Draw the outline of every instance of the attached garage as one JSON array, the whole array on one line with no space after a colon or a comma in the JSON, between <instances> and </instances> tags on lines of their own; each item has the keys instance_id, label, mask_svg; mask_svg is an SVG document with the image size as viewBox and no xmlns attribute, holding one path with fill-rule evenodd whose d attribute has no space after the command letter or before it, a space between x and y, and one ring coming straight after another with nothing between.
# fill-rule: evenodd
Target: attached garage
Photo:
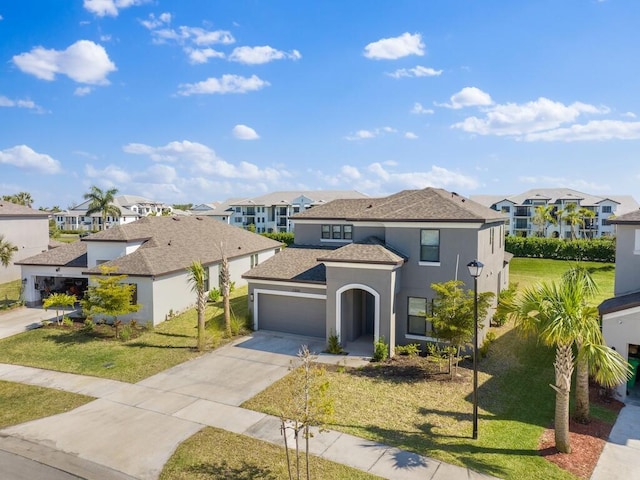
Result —
<instances>
[{"instance_id":1,"label":"attached garage","mask_svg":"<svg viewBox=\"0 0 640 480\"><path fill-rule=\"evenodd\" d=\"M326 296L321 294L315 294L270 290L254 289L253 293L254 297L254 324L256 329L278 331L307 336L326 338Z\"/></svg>"}]
</instances>

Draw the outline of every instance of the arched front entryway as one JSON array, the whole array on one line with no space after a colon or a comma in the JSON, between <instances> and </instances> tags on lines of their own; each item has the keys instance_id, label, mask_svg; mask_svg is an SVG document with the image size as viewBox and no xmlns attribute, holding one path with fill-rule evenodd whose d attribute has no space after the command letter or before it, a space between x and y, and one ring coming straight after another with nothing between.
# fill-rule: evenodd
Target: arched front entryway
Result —
<instances>
[{"instance_id":1,"label":"arched front entryway","mask_svg":"<svg viewBox=\"0 0 640 480\"><path fill-rule=\"evenodd\" d=\"M342 343L354 342L359 339L370 339L372 344L380 337L380 294L370 287L362 284L350 284L342 287L336 291L336 333Z\"/></svg>"}]
</instances>

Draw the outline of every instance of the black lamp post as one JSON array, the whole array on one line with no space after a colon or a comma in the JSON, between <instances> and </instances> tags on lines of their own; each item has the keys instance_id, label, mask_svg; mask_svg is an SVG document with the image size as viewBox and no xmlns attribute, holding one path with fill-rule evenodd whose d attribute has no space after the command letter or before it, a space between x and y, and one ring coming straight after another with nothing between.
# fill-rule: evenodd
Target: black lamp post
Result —
<instances>
[{"instance_id":1,"label":"black lamp post","mask_svg":"<svg viewBox=\"0 0 640 480\"><path fill-rule=\"evenodd\" d=\"M477 440L478 436L478 368L477 364L478 360L478 297L477 280L481 273L484 266L479 260L474 260L467 265L470 274L474 280L474 339L473 362L473 431L472 438Z\"/></svg>"}]
</instances>

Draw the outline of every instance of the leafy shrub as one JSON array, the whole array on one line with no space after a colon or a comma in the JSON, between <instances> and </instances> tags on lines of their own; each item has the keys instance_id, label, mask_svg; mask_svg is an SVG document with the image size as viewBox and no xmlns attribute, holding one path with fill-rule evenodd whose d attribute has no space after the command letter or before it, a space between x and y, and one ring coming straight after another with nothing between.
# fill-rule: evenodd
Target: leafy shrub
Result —
<instances>
[{"instance_id":1,"label":"leafy shrub","mask_svg":"<svg viewBox=\"0 0 640 480\"><path fill-rule=\"evenodd\" d=\"M381 336L374 344L374 351L372 359L373 362L382 362L388 358L389 345L385 341L384 337Z\"/></svg>"},{"instance_id":2,"label":"leafy shrub","mask_svg":"<svg viewBox=\"0 0 640 480\"><path fill-rule=\"evenodd\" d=\"M283 243L287 246L289 246L294 243L294 234L291 232L278 232L274 233L262 233L261 235L276 241Z\"/></svg>"},{"instance_id":3,"label":"leafy shrub","mask_svg":"<svg viewBox=\"0 0 640 480\"><path fill-rule=\"evenodd\" d=\"M491 343L493 343L494 342L496 338L496 334L493 332L488 332L482 345L479 349L479 352L480 358L485 358L488 354Z\"/></svg>"},{"instance_id":4,"label":"leafy shrub","mask_svg":"<svg viewBox=\"0 0 640 480\"><path fill-rule=\"evenodd\" d=\"M131 339L133 332L133 330L130 324L125 324L122 328L119 334L119 337L121 341L125 342Z\"/></svg>"},{"instance_id":5,"label":"leafy shrub","mask_svg":"<svg viewBox=\"0 0 640 480\"><path fill-rule=\"evenodd\" d=\"M507 304L513 300L517 292L518 282L512 282L507 289L501 291L498 296L498 307L495 312L491 320L491 324L498 327L502 326L506 323L507 319L507 315L499 306L503 304Z\"/></svg>"},{"instance_id":6,"label":"leafy shrub","mask_svg":"<svg viewBox=\"0 0 640 480\"><path fill-rule=\"evenodd\" d=\"M531 237L507 236L505 240L505 250L517 257L544 258L551 259L584 261L607 262L611 263L615 262L615 238L584 239L568 240L553 238Z\"/></svg>"},{"instance_id":7,"label":"leafy shrub","mask_svg":"<svg viewBox=\"0 0 640 480\"><path fill-rule=\"evenodd\" d=\"M82 330L87 333L90 332L92 332L95 328L95 324L93 320L89 318L85 319Z\"/></svg>"},{"instance_id":8,"label":"leafy shrub","mask_svg":"<svg viewBox=\"0 0 640 480\"><path fill-rule=\"evenodd\" d=\"M344 353L343 348L340 343L338 335L332 333L328 339L327 347L326 352L332 354L340 354Z\"/></svg>"},{"instance_id":9,"label":"leafy shrub","mask_svg":"<svg viewBox=\"0 0 640 480\"><path fill-rule=\"evenodd\" d=\"M221 296L221 292L218 288L214 288L209 291L208 300L211 302L215 303L219 301Z\"/></svg>"},{"instance_id":10,"label":"leafy shrub","mask_svg":"<svg viewBox=\"0 0 640 480\"><path fill-rule=\"evenodd\" d=\"M62 319L62 325L66 327L72 327L73 325L73 320L67 316L64 316Z\"/></svg>"},{"instance_id":11,"label":"leafy shrub","mask_svg":"<svg viewBox=\"0 0 640 480\"><path fill-rule=\"evenodd\" d=\"M404 346L400 345L396 346L395 352L399 355L408 356L412 357L417 356L421 353L420 345L416 343L412 343Z\"/></svg>"}]
</instances>

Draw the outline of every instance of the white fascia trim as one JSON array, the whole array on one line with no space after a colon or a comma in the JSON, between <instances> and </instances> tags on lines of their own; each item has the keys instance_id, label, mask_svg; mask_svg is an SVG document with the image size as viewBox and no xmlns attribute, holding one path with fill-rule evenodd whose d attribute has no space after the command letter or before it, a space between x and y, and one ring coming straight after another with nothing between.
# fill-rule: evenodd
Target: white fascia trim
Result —
<instances>
[{"instance_id":1,"label":"white fascia trim","mask_svg":"<svg viewBox=\"0 0 640 480\"><path fill-rule=\"evenodd\" d=\"M261 280L257 279L247 278L247 282L256 284L265 285L281 286L285 287L317 289L321 289L326 291L326 285L318 284L313 284L293 282L282 281L272 280Z\"/></svg>"},{"instance_id":2,"label":"white fascia trim","mask_svg":"<svg viewBox=\"0 0 640 480\"><path fill-rule=\"evenodd\" d=\"M295 223L304 224L315 224L319 225L334 224L349 224L355 227L377 227L392 228L396 227L401 228L416 228L439 229L444 229L448 228L455 229L467 229L471 228L476 229L487 223L495 223L493 222L433 222L427 221L405 222L385 222L363 221L354 220L352 221L323 219L295 219ZM505 222L502 220L496 220L496 222Z\"/></svg>"},{"instance_id":3,"label":"white fascia trim","mask_svg":"<svg viewBox=\"0 0 640 480\"><path fill-rule=\"evenodd\" d=\"M277 290L258 289L254 289L252 292L254 296L253 307L253 316L254 320L253 325L254 330L258 330L259 319L258 318L258 311L259 299L261 294L283 296L308 298L326 300L326 294L315 294L299 292L292 292Z\"/></svg>"},{"instance_id":4,"label":"white fascia trim","mask_svg":"<svg viewBox=\"0 0 640 480\"><path fill-rule=\"evenodd\" d=\"M420 266L432 266L437 267L441 266L441 263L439 262L429 262L419 261L418 264Z\"/></svg>"},{"instance_id":5,"label":"white fascia trim","mask_svg":"<svg viewBox=\"0 0 640 480\"><path fill-rule=\"evenodd\" d=\"M620 317L624 317L636 314L640 314L640 305L639 307L635 307L606 314L602 316L603 321L608 320L612 320Z\"/></svg>"},{"instance_id":6,"label":"white fascia trim","mask_svg":"<svg viewBox=\"0 0 640 480\"><path fill-rule=\"evenodd\" d=\"M322 239L323 238L320 239L321 243L340 243L344 244L353 243L353 240L349 239L348 240L342 239Z\"/></svg>"},{"instance_id":7,"label":"white fascia trim","mask_svg":"<svg viewBox=\"0 0 640 480\"><path fill-rule=\"evenodd\" d=\"M348 268L353 269L385 270L392 271L400 267L401 265L378 264L362 263L336 262L323 261L326 267Z\"/></svg>"}]
</instances>

